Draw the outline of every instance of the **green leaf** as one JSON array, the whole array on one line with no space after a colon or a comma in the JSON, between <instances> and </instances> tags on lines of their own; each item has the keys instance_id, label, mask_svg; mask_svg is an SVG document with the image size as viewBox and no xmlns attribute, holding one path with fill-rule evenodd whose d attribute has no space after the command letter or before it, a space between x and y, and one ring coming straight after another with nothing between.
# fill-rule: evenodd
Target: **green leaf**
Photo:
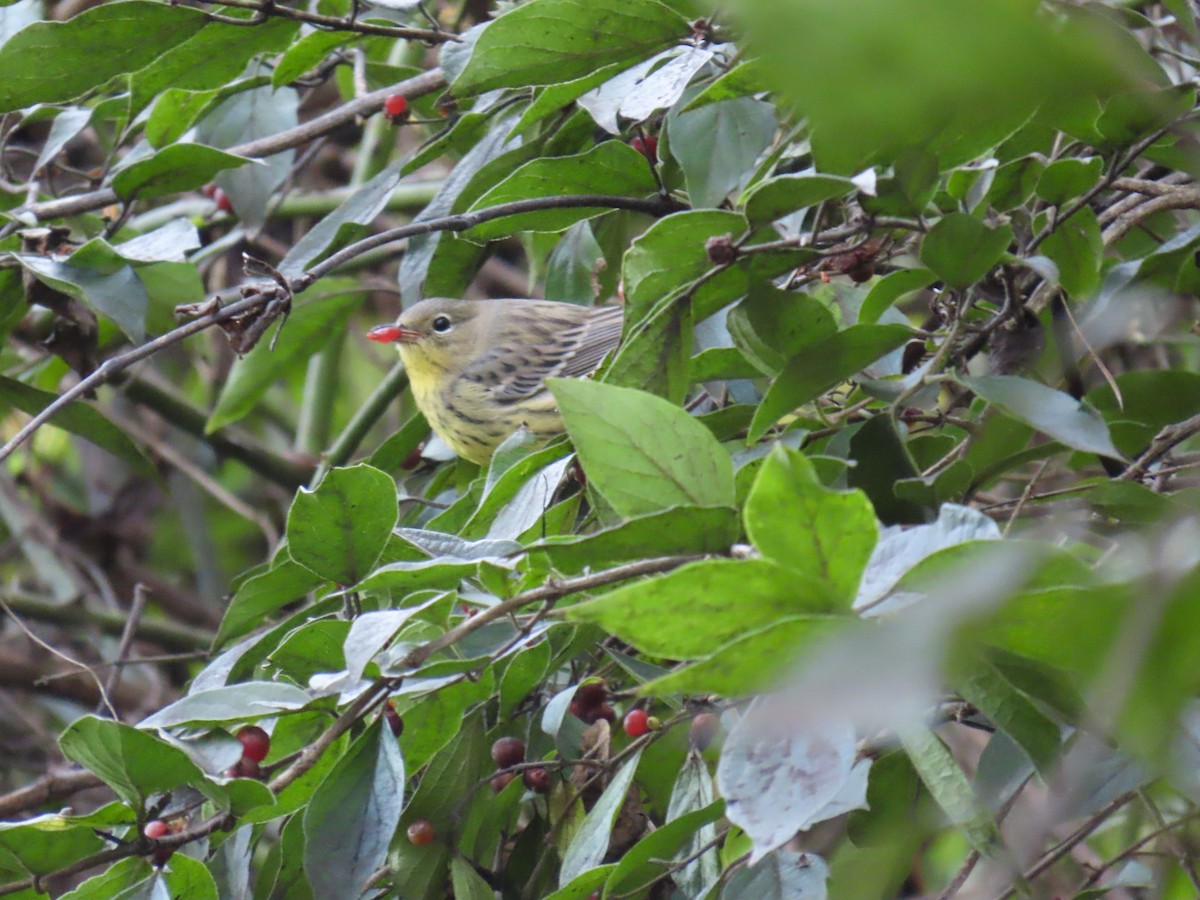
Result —
<instances>
[{"instance_id":1,"label":"green leaf","mask_svg":"<svg viewBox=\"0 0 1200 900\"><path fill-rule=\"evenodd\" d=\"M997 263L1013 239L1013 229L1008 225L993 230L977 219L964 213L951 213L938 221L925 236L921 245L920 258L922 263L930 269L951 288L965 288L979 280Z\"/></svg>"},{"instance_id":2,"label":"green leaf","mask_svg":"<svg viewBox=\"0 0 1200 900\"><path fill-rule=\"evenodd\" d=\"M65 757L87 768L98 776L129 804L140 808L151 794L165 792L187 785L196 788L212 799L224 796L224 792L208 781L205 775L182 750L147 733L124 724L92 716L84 716L74 721L60 737L59 743Z\"/></svg>"},{"instance_id":3,"label":"green leaf","mask_svg":"<svg viewBox=\"0 0 1200 900\"><path fill-rule=\"evenodd\" d=\"M119 3L103 4L87 10L65 22L34 22L0 46L0 70L6 74L0 86L0 113L10 112L39 103L65 102L97 88L115 76L137 70L204 27L210 22L200 10L141 0L129 0Z\"/></svg>"},{"instance_id":4,"label":"green leaf","mask_svg":"<svg viewBox=\"0 0 1200 900\"><path fill-rule=\"evenodd\" d=\"M769 387L751 425L748 440L757 441L783 416L805 403L810 401L859 372L889 352L904 344L912 335L907 327L899 325L856 325L842 331L794 357Z\"/></svg>"},{"instance_id":5,"label":"green leaf","mask_svg":"<svg viewBox=\"0 0 1200 900\"><path fill-rule=\"evenodd\" d=\"M778 564L829 586L833 596L849 601L853 599L864 568L876 542L878 529L870 502L861 491L843 492L828 489L821 484L807 457L777 444L760 467L746 501L744 515L747 535L761 553Z\"/></svg>"},{"instance_id":6,"label":"green leaf","mask_svg":"<svg viewBox=\"0 0 1200 900\"><path fill-rule=\"evenodd\" d=\"M982 398L1068 447L1117 459L1123 458L1112 442L1108 427L1098 414L1066 394L1030 380L1013 376L981 376L976 378L962 377L961 383L975 392Z\"/></svg>"},{"instance_id":7,"label":"green leaf","mask_svg":"<svg viewBox=\"0 0 1200 900\"><path fill-rule=\"evenodd\" d=\"M705 242L710 238L729 234L735 241L749 228L744 216L727 211L700 210L676 213L658 220L634 241L624 256L622 275L626 293L627 322L633 323L641 320L658 301L705 273L713 266L705 250ZM702 306L704 296L711 293L732 298L743 292L746 281L745 273L735 267L722 273L701 288L693 302Z\"/></svg>"},{"instance_id":8,"label":"green leaf","mask_svg":"<svg viewBox=\"0 0 1200 900\"><path fill-rule=\"evenodd\" d=\"M976 797L966 776L942 741L926 728L917 726L901 732L899 736L919 776L952 823L962 830L970 846L986 858L1007 861L1008 853L995 821L990 812Z\"/></svg>"},{"instance_id":9,"label":"green leaf","mask_svg":"<svg viewBox=\"0 0 1200 900\"><path fill-rule=\"evenodd\" d=\"M290 83L306 73L326 58L330 52L344 45L349 46L358 41L354 37L340 30L314 30L292 43L278 59L271 77L273 86L278 87Z\"/></svg>"},{"instance_id":10,"label":"green leaf","mask_svg":"<svg viewBox=\"0 0 1200 900\"><path fill-rule=\"evenodd\" d=\"M135 342L144 339L148 299L145 288L133 267L117 257L103 241L93 240L79 249L65 262L50 257L31 254L17 254L16 258L24 268L45 284L83 302L112 321Z\"/></svg>"},{"instance_id":11,"label":"green leaf","mask_svg":"<svg viewBox=\"0 0 1200 900\"><path fill-rule=\"evenodd\" d=\"M597 567L651 556L696 553L725 553L738 537L739 530L736 511L729 507L680 506L634 518L610 528L587 534L550 538L527 549L544 552L557 570L570 574Z\"/></svg>"},{"instance_id":12,"label":"green leaf","mask_svg":"<svg viewBox=\"0 0 1200 900\"><path fill-rule=\"evenodd\" d=\"M694 833L720 818L724 810L724 802L719 800L701 809L693 810L665 824L649 834L624 853L605 886L610 895L633 889L651 882L666 871L666 860L672 859L682 847L687 846Z\"/></svg>"},{"instance_id":13,"label":"green leaf","mask_svg":"<svg viewBox=\"0 0 1200 900\"><path fill-rule=\"evenodd\" d=\"M208 20L204 28L181 44L162 53L149 65L136 72L130 79L130 108L133 115L140 113L153 99L167 89L204 91L221 88L238 78L247 68L247 63L258 54L282 49L299 29L299 22L281 17L269 17L251 25L248 14L243 25Z\"/></svg>"},{"instance_id":14,"label":"green leaf","mask_svg":"<svg viewBox=\"0 0 1200 900\"><path fill-rule=\"evenodd\" d=\"M398 519L396 488L391 478L379 470L365 465L331 470L316 490L302 489L296 496L289 511L287 526L288 552L295 561L333 582L344 585L354 585L370 572L387 542Z\"/></svg>"},{"instance_id":15,"label":"green leaf","mask_svg":"<svg viewBox=\"0 0 1200 900\"><path fill-rule=\"evenodd\" d=\"M724 72L714 81L707 86L684 106L682 112L687 112L720 101L762 92L767 89L761 74L761 66L757 60L745 60Z\"/></svg>"},{"instance_id":16,"label":"green leaf","mask_svg":"<svg viewBox=\"0 0 1200 900\"><path fill-rule=\"evenodd\" d=\"M566 886L581 874L598 866L607 854L611 834L616 817L625 802L627 793L640 761L642 751L638 750L627 760L622 768L613 778L582 824L564 855L559 876L559 887Z\"/></svg>"},{"instance_id":17,"label":"green leaf","mask_svg":"<svg viewBox=\"0 0 1200 900\"><path fill-rule=\"evenodd\" d=\"M258 681L203 690L189 694L167 705L139 723L139 728L168 728L184 724L214 724L248 721L302 708L312 700L303 689L290 684Z\"/></svg>"},{"instance_id":18,"label":"green leaf","mask_svg":"<svg viewBox=\"0 0 1200 900\"><path fill-rule=\"evenodd\" d=\"M1028 696L1014 685L989 661L975 657L964 662L964 672L952 682L966 700L981 711L1000 729L1021 746L1043 778L1048 779L1055 773L1061 743L1059 727L1040 710Z\"/></svg>"},{"instance_id":19,"label":"green leaf","mask_svg":"<svg viewBox=\"0 0 1200 900\"><path fill-rule=\"evenodd\" d=\"M339 245L337 239L345 226L368 225L383 211L400 180L396 166L389 166L360 186L336 208L307 231L292 247L276 268L286 277L296 277Z\"/></svg>"},{"instance_id":20,"label":"green leaf","mask_svg":"<svg viewBox=\"0 0 1200 900\"><path fill-rule=\"evenodd\" d=\"M208 435L242 418L257 406L269 389L288 373L306 362L308 358L323 349L326 343L341 332L349 315L362 304L366 297L365 291L353 290L309 298L296 304L286 321L272 326L253 349L235 362L205 428Z\"/></svg>"},{"instance_id":21,"label":"green leaf","mask_svg":"<svg viewBox=\"0 0 1200 900\"><path fill-rule=\"evenodd\" d=\"M730 311L726 324L734 343L763 374L775 375L804 347L815 347L836 334L837 326L833 314L820 300L808 294L783 291L769 284L756 282L747 297Z\"/></svg>"},{"instance_id":22,"label":"green leaf","mask_svg":"<svg viewBox=\"0 0 1200 900\"><path fill-rule=\"evenodd\" d=\"M400 820L405 788L405 766L397 743L381 717L355 742L317 789L304 812L304 870L316 898L359 895L372 874L384 864L393 835ZM330 865L330 859L339 859L338 865Z\"/></svg>"},{"instance_id":23,"label":"green leaf","mask_svg":"<svg viewBox=\"0 0 1200 900\"><path fill-rule=\"evenodd\" d=\"M886 275L872 285L860 308L858 320L858 324L874 324L899 299L907 294L927 287L937 279L934 273L927 268L899 269Z\"/></svg>"},{"instance_id":24,"label":"green leaf","mask_svg":"<svg viewBox=\"0 0 1200 900\"><path fill-rule=\"evenodd\" d=\"M474 202L470 210L479 210L529 198L594 194L641 197L652 193L658 188L651 169L641 154L621 141L611 140L602 143L586 152L572 156L535 159L522 166ZM476 226L463 234L470 240L490 240L520 231L562 232L574 223L609 211L608 207L595 207L538 211L502 217Z\"/></svg>"},{"instance_id":25,"label":"green leaf","mask_svg":"<svg viewBox=\"0 0 1200 900\"><path fill-rule=\"evenodd\" d=\"M1051 204L1060 206L1068 201L1079 197L1098 182L1103 169L1103 161L1099 156L1084 159L1076 158L1068 158L1055 161L1044 169L1037 183L1036 194Z\"/></svg>"},{"instance_id":26,"label":"green leaf","mask_svg":"<svg viewBox=\"0 0 1200 900\"><path fill-rule=\"evenodd\" d=\"M1057 265L1059 272L1058 282L1072 298L1083 299L1096 290L1100 282L1100 266L1104 248L1100 225L1094 211L1085 207L1065 221L1058 223L1042 244L1040 249Z\"/></svg>"},{"instance_id":27,"label":"green leaf","mask_svg":"<svg viewBox=\"0 0 1200 900\"><path fill-rule=\"evenodd\" d=\"M847 616L801 615L777 620L773 623L729 642L704 658L644 685L639 690L639 694L665 697L680 693L714 693L730 697L749 695L778 686L781 677L792 669L805 653L831 639L840 627L852 620Z\"/></svg>"},{"instance_id":28,"label":"green leaf","mask_svg":"<svg viewBox=\"0 0 1200 900\"><path fill-rule=\"evenodd\" d=\"M214 645L219 647L231 640L243 636L257 627L272 613L320 586L321 580L315 573L289 559L285 559L267 571L247 579L241 583L225 611Z\"/></svg>"},{"instance_id":29,"label":"green leaf","mask_svg":"<svg viewBox=\"0 0 1200 900\"><path fill-rule=\"evenodd\" d=\"M733 506L735 496L732 464L728 454L703 424L678 407L658 397L631 389L578 379L552 379L547 382L554 395L587 477L620 515L635 516L681 505Z\"/></svg>"},{"instance_id":30,"label":"green leaf","mask_svg":"<svg viewBox=\"0 0 1200 900\"><path fill-rule=\"evenodd\" d=\"M772 104L749 97L740 97L685 113L668 115L669 149L683 170L690 202L693 208L716 208L739 185L743 183L762 152L770 145L776 130L776 118Z\"/></svg>"},{"instance_id":31,"label":"green leaf","mask_svg":"<svg viewBox=\"0 0 1200 900\"><path fill-rule=\"evenodd\" d=\"M674 659L696 658L715 652L723 644L781 620L803 614L826 613L848 610L850 598L840 596L828 582L763 559L732 560L719 559L694 562L667 574L626 585L593 600L570 607L565 613L570 620L594 623L650 655Z\"/></svg>"},{"instance_id":32,"label":"green leaf","mask_svg":"<svg viewBox=\"0 0 1200 900\"><path fill-rule=\"evenodd\" d=\"M740 202L748 219L756 224L770 222L796 211L832 199L844 196L856 189L850 179L836 176L787 174L774 177L758 183L743 196Z\"/></svg>"},{"instance_id":33,"label":"green leaf","mask_svg":"<svg viewBox=\"0 0 1200 900\"><path fill-rule=\"evenodd\" d=\"M532 0L491 21L478 37L469 62L450 87L457 97L470 96L498 88L561 83L585 76L604 66L644 58L690 34L689 20L657 0Z\"/></svg>"},{"instance_id":34,"label":"green leaf","mask_svg":"<svg viewBox=\"0 0 1200 900\"><path fill-rule=\"evenodd\" d=\"M77 822L60 813L51 813L15 822L0 822L0 853L17 861L25 871L36 876L43 876L59 870L84 857L102 850L107 846L96 833L99 823ZM126 807L126 821L132 817Z\"/></svg>"},{"instance_id":35,"label":"green leaf","mask_svg":"<svg viewBox=\"0 0 1200 900\"><path fill-rule=\"evenodd\" d=\"M73 401L52 416L49 423L85 439L129 464L141 473L149 473L151 469L149 463L129 437L95 408L81 401ZM30 415L37 415L52 402L58 399L58 395L37 389L8 377L0 376L0 402Z\"/></svg>"},{"instance_id":36,"label":"green leaf","mask_svg":"<svg viewBox=\"0 0 1200 900\"><path fill-rule=\"evenodd\" d=\"M143 199L200 188L213 179L217 172L257 161L200 144L180 143L167 146L147 158L134 163L118 172L112 182L113 189L123 200L135 197Z\"/></svg>"}]
</instances>

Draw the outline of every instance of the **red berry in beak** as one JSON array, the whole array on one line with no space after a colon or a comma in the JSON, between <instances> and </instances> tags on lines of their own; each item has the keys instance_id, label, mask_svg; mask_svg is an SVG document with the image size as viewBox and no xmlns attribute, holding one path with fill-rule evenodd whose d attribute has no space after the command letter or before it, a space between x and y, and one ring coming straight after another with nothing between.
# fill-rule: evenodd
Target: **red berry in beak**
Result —
<instances>
[{"instance_id":1,"label":"red berry in beak","mask_svg":"<svg viewBox=\"0 0 1200 900\"><path fill-rule=\"evenodd\" d=\"M405 333L403 329L394 324L387 324L374 327L367 334L368 339L379 342L388 343L394 342L400 339Z\"/></svg>"}]
</instances>

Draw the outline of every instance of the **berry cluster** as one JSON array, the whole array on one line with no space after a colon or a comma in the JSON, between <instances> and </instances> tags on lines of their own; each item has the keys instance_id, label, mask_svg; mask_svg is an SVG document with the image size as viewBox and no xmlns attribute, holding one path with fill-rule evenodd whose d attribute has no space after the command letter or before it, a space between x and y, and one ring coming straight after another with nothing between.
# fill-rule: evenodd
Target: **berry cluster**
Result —
<instances>
[{"instance_id":1,"label":"berry cluster","mask_svg":"<svg viewBox=\"0 0 1200 900\"><path fill-rule=\"evenodd\" d=\"M505 736L496 740L491 749L491 756L499 771L489 782L494 793L499 793L517 777L517 773L504 771L525 761L526 748L523 742L517 738ZM526 788L536 793L547 794L551 792L553 783L550 773L545 767L536 766L525 769L520 775Z\"/></svg>"}]
</instances>

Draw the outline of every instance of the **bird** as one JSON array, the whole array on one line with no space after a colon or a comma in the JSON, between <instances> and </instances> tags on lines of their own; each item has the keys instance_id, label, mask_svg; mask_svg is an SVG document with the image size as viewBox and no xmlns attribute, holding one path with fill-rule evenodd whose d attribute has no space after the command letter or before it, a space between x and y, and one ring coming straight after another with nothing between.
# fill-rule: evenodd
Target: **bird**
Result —
<instances>
[{"instance_id":1,"label":"bird","mask_svg":"<svg viewBox=\"0 0 1200 900\"><path fill-rule=\"evenodd\" d=\"M565 430L557 405L545 382L548 377L585 377L595 372L609 352L620 343L624 310L618 306L587 307L553 300L501 299L475 301L429 297L403 311L396 322L377 326L368 333L369 340L396 344L409 379L416 404L432 428L459 457L486 466L498 445L523 425L542 444Z\"/></svg>"}]
</instances>

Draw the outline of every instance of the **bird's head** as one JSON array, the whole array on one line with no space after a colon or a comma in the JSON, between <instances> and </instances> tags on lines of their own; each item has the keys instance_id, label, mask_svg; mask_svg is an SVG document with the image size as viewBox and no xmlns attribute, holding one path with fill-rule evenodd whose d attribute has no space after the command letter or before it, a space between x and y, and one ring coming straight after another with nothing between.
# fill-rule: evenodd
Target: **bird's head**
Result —
<instances>
[{"instance_id":1,"label":"bird's head","mask_svg":"<svg viewBox=\"0 0 1200 900\"><path fill-rule=\"evenodd\" d=\"M403 312L395 323L376 326L367 334L369 339L383 343L396 343L407 368L431 368L443 370L453 369L472 353L479 330L479 321L486 308L486 303L456 299L432 298L417 303Z\"/></svg>"}]
</instances>

